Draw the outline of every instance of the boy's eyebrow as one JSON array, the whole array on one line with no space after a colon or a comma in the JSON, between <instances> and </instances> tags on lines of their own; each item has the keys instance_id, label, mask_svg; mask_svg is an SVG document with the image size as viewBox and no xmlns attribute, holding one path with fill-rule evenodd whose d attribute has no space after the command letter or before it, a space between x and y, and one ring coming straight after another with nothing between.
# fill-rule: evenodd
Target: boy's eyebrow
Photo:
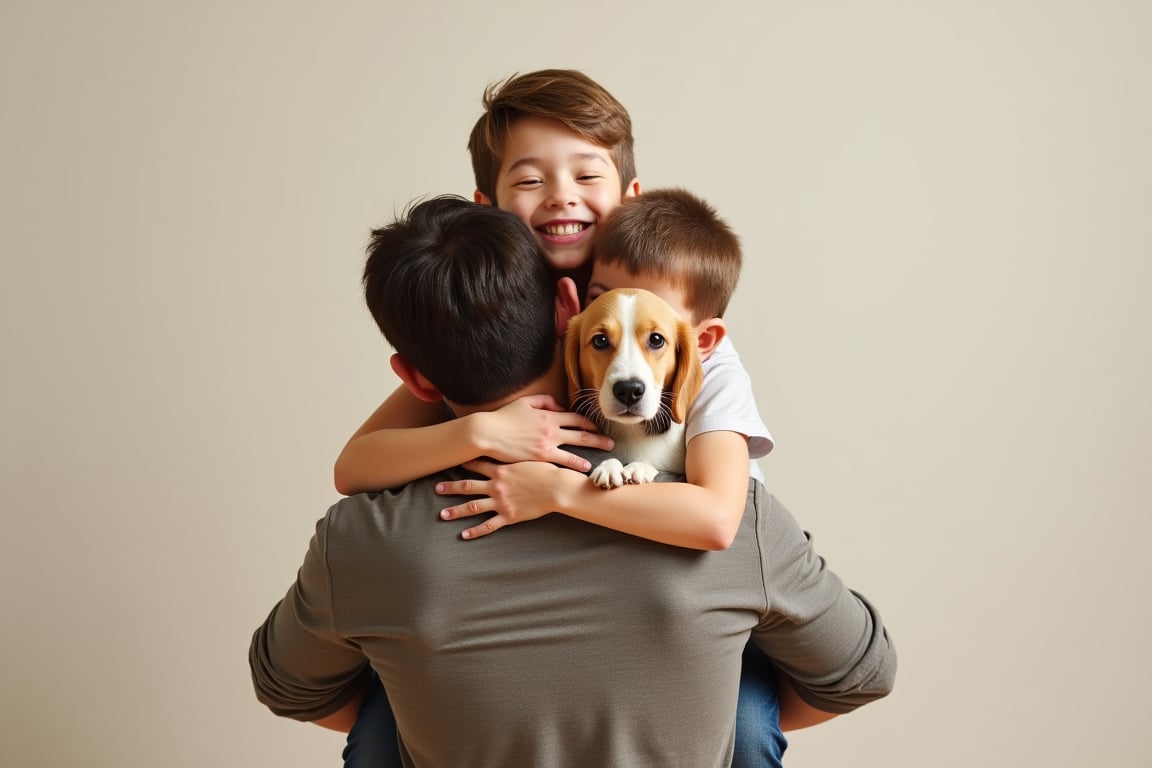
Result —
<instances>
[{"instance_id":1,"label":"boy's eyebrow","mask_svg":"<svg viewBox=\"0 0 1152 768\"><path fill-rule=\"evenodd\" d=\"M600 162L601 164L608 165L609 161L596 152L583 152L581 153L575 153L567 156L569 160L595 160ZM508 169L508 173L522 166L529 165L536 165L542 162L540 157L525 157L517 160L510 165Z\"/></svg>"}]
</instances>

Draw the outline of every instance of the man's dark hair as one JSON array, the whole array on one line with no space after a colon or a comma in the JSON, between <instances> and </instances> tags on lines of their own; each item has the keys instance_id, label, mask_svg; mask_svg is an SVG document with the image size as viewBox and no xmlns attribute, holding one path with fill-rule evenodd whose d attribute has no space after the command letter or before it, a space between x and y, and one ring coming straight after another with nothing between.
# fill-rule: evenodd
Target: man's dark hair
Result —
<instances>
[{"instance_id":1,"label":"man's dark hair","mask_svg":"<svg viewBox=\"0 0 1152 768\"><path fill-rule=\"evenodd\" d=\"M363 277L366 302L383 335L401 356L438 388L447 400L467 405L489 404L511 395L542 376L553 362L557 342L554 311L555 279L530 229L517 217L496 207L476 204L457 196L441 196L413 204L392 223L373 231Z\"/></svg>"}]
</instances>

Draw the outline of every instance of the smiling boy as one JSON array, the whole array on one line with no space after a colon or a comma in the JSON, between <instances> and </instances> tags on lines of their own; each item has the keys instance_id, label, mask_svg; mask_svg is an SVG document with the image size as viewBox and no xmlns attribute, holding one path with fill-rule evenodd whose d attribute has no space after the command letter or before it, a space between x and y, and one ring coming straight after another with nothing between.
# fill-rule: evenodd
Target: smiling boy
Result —
<instances>
[{"instance_id":1,"label":"smiling boy","mask_svg":"<svg viewBox=\"0 0 1152 768\"><path fill-rule=\"evenodd\" d=\"M544 70L510 78L486 89L483 101L485 111L474 126L468 143L477 187L474 200L510 211L530 226L554 269L574 278L582 296L591 267L591 241L597 226L620 205L622 199L640 194L640 185L635 168L631 120L626 108L600 85L582 73L570 70Z\"/></svg>"}]
</instances>

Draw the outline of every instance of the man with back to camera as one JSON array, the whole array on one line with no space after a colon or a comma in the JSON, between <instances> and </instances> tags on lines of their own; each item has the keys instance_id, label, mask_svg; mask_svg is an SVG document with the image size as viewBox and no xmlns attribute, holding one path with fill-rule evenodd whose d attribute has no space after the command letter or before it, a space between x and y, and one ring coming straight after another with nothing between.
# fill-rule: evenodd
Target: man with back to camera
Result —
<instances>
[{"instance_id":1,"label":"man with back to camera","mask_svg":"<svg viewBox=\"0 0 1152 768\"><path fill-rule=\"evenodd\" d=\"M782 672L781 696L788 707L806 709L811 723L848 711L890 693L896 668L895 652L877 612L829 571L791 515L755 481L750 481L745 516L734 544L721 552L670 547L555 514L470 542L459 535L474 520L440 520L438 510L461 499L436 495L436 483L472 476L460 467L393 490L342 499L320 520L296 582L253 637L249 657L257 695L274 713L347 731L372 671L378 672L396 718L402 758L410 766L725 766L730 761L741 654L750 635ZM525 394L550 394L563 402L566 386L559 340L579 305L571 280L555 281L530 232L516 217L498 209L444 196L420 203L395 222L374 232L364 275L365 294L373 316L396 352L392 365L407 387L426 400L442 397L455 416L494 409Z\"/></svg>"}]
</instances>

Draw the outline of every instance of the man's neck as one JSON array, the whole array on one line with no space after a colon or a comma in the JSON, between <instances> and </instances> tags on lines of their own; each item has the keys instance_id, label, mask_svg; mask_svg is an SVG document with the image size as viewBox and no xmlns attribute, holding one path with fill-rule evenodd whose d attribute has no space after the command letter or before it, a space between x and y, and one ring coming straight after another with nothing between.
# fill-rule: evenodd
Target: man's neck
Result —
<instances>
[{"instance_id":1,"label":"man's neck","mask_svg":"<svg viewBox=\"0 0 1152 768\"><path fill-rule=\"evenodd\" d=\"M472 413L494 411L522 397L530 395L550 395L563 406L567 408L567 383L562 356L557 354L552 366L545 374L522 389L496 402L478 405L464 405L452 402L447 403L457 417L468 415Z\"/></svg>"}]
</instances>

